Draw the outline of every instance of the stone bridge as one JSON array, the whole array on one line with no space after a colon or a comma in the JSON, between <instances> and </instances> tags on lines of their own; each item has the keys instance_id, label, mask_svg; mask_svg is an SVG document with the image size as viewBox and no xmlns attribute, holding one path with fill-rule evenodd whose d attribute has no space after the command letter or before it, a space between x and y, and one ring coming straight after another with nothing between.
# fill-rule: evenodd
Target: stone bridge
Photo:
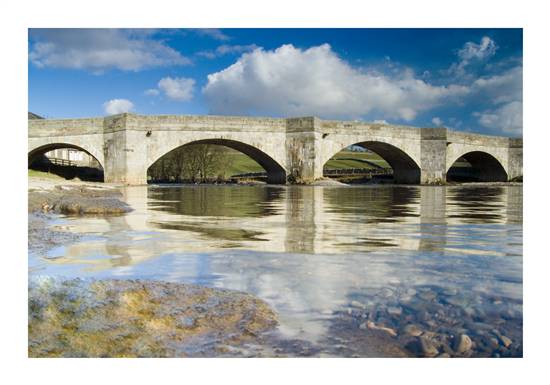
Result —
<instances>
[{"instance_id":1,"label":"stone bridge","mask_svg":"<svg viewBox=\"0 0 550 385\"><path fill-rule=\"evenodd\" d=\"M323 166L334 154L351 145L359 145L375 152L387 161L393 169L396 183L423 184L444 183L449 169L458 158L466 158L483 181L506 181L522 175L522 139L481 135L454 131L444 128L424 128L364 122L322 120L314 117L292 118L274 118L170 115L148 116L125 113L108 117L73 119L29 119L28 144L28 155L30 163L38 156L56 148L74 148L85 151L97 159L104 169L105 181L137 185L147 183L147 170L153 163L172 150L187 144L206 143L224 145L245 153L259 163L267 172L269 182L278 184L295 181L309 182L323 176Z\"/></svg>"}]
</instances>

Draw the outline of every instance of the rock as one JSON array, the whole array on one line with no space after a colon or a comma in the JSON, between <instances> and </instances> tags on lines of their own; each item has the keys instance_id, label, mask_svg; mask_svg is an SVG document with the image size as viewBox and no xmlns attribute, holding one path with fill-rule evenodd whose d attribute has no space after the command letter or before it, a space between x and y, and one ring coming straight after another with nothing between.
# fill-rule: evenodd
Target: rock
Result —
<instances>
[{"instance_id":1,"label":"rock","mask_svg":"<svg viewBox=\"0 0 550 385\"><path fill-rule=\"evenodd\" d=\"M393 290L392 290L388 288L384 288L377 294L380 296L384 298L388 298L394 295Z\"/></svg>"},{"instance_id":2,"label":"rock","mask_svg":"<svg viewBox=\"0 0 550 385\"><path fill-rule=\"evenodd\" d=\"M413 296L417 294L417 291L415 289L409 288L411 289L407 289L406 294L409 296Z\"/></svg>"},{"instance_id":3,"label":"rock","mask_svg":"<svg viewBox=\"0 0 550 385\"><path fill-rule=\"evenodd\" d=\"M430 290L419 293L417 296L426 301L431 301L435 299L436 298L436 294L432 291Z\"/></svg>"},{"instance_id":4,"label":"rock","mask_svg":"<svg viewBox=\"0 0 550 385\"><path fill-rule=\"evenodd\" d=\"M469 336L465 334L462 334L455 338L454 343L454 348L455 352L459 354L464 353L471 349L472 347L472 342Z\"/></svg>"},{"instance_id":5,"label":"rock","mask_svg":"<svg viewBox=\"0 0 550 385\"><path fill-rule=\"evenodd\" d=\"M400 316L402 313L402 308L397 306L389 306L387 309L387 313L392 316Z\"/></svg>"},{"instance_id":6,"label":"rock","mask_svg":"<svg viewBox=\"0 0 550 385\"><path fill-rule=\"evenodd\" d=\"M506 336L502 335L499 338L501 343L507 348L512 344L512 340Z\"/></svg>"},{"instance_id":7,"label":"rock","mask_svg":"<svg viewBox=\"0 0 550 385\"><path fill-rule=\"evenodd\" d=\"M403 333L411 336L416 337L420 336L423 332L417 325L413 324L407 324L403 329Z\"/></svg>"},{"instance_id":8,"label":"rock","mask_svg":"<svg viewBox=\"0 0 550 385\"><path fill-rule=\"evenodd\" d=\"M397 333L392 329L387 327L381 326L376 325L375 323L371 321L367 321L367 322L363 324L367 326L365 327L372 330L379 330L383 331L387 333L393 337L397 337Z\"/></svg>"},{"instance_id":9,"label":"rock","mask_svg":"<svg viewBox=\"0 0 550 385\"><path fill-rule=\"evenodd\" d=\"M438 349L427 339L423 337L416 337L413 341L409 342L406 346L407 349L418 356L429 357L436 357L439 353Z\"/></svg>"},{"instance_id":10,"label":"rock","mask_svg":"<svg viewBox=\"0 0 550 385\"><path fill-rule=\"evenodd\" d=\"M353 307L362 309L366 309L366 305L363 304L359 302L354 300L355 301L351 301L350 305Z\"/></svg>"},{"instance_id":11,"label":"rock","mask_svg":"<svg viewBox=\"0 0 550 385\"><path fill-rule=\"evenodd\" d=\"M435 358L449 358L451 357L450 354L446 353L442 353L440 354Z\"/></svg>"},{"instance_id":12,"label":"rock","mask_svg":"<svg viewBox=\"0 0 550 385\"><path fill-rule=\"evenodd\" d=\"M442 293L447 296L453 296L457 294L458 293L457 289L451 288L445 288L447 289L443 289Z\"/></svg>"}]
</instances>

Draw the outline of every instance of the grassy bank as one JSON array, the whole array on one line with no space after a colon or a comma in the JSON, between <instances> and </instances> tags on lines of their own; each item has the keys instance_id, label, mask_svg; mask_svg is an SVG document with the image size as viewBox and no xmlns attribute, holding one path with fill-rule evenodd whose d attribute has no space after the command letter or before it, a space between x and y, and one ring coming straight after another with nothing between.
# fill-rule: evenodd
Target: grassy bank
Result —
<instances>
[{"instance_id":1,"label":"grassy bank","mask_svg":"<svg viewBox=\"0 0 550 385\"><path fill-rule=\"evenodd\" d=\"M56 174L40 171L29 169L28 170L28 177L43 178L51 179L56 180L65 180L65 179Z\"/></svg>"},{"instance_id":2,"label":"grassy bank","mask_svg":"<svg viewBox=\"0 0 550 385\"><path fill-rule=\"evenodd\" d=\"M371 162L382 167L389 167L389 165L380 157L376 154L363 152L341 151L328 161L324 168L329 169L373 168L373 166L365 161ZM230 164L226 172L228 176L239 174L255 172L263 172L264 170L260 165L251 158L244 154L234 150L228 151L228 156L230 160L229 164Z\"/></svg>"}]
</instances>

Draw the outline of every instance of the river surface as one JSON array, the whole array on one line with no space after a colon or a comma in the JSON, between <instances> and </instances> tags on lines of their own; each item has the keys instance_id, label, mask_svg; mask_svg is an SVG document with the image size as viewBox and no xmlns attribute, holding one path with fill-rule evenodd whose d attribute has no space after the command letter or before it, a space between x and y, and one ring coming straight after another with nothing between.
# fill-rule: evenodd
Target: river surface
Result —
<instances>
[{"instance_id":1,"label":"river surface","mask_svg":"<svg viewBox=\"0 0 550 385\"><path fill-rule=\"evenodd\" d=\"M46 256L29 254L29 273L68 277L135 278L191 283L246 292L265 300L279 315L279 325L262 349L263 355L332 356L386 356L456 354L456 336L467 333L474 346L465 356L522 356L522 186L354 186L350 187L294 186L145 186L123 188L124 200L136 210L126 215L100 218L86 217L63 217L50 223L53 229L83 234L78 241L49 251ZM410 341L420 332L435 342L437 353L421 352ZM251 347L249 355L261 355L258 347Z\"/></svg>"}]
</instances>

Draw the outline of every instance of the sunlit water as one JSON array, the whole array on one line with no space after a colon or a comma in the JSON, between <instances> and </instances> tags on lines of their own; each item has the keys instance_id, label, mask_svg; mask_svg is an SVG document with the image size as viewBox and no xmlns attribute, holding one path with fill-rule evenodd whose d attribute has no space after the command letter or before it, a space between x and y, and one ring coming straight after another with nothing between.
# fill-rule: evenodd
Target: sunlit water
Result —
<instances>
[{"instance_id":1,"label":"sunlit water","mask_svg":"<svg viewBox=\"0 0 550 385\"><path fill-rule=\"evenodd\" d=\"M126 215L102 218L66 217L51 223L55 229L85 234L79 241L50 251L47 255L29 255L30 273L69 277L137 278L191 283L243 291L256 295L271 305L279 315L280 324L275 333L282 339L303 342L306 350L297 349L293 354L366 355L393 355L380 345L360 346L357 337L365 333L364 321L369 320L398 331L411 322L424 330L449 335L465 333L471 336L478 349L476 356L522 355L522 186L449 186L419 187L375 186L340 187L282 186L165 186L159 187L129 187L124 190L124 199L136 210ZM512 340L511 350L502 348L502 334ZM500 347L488 347L497 340Z\"/></svg>"}]
</instances>

